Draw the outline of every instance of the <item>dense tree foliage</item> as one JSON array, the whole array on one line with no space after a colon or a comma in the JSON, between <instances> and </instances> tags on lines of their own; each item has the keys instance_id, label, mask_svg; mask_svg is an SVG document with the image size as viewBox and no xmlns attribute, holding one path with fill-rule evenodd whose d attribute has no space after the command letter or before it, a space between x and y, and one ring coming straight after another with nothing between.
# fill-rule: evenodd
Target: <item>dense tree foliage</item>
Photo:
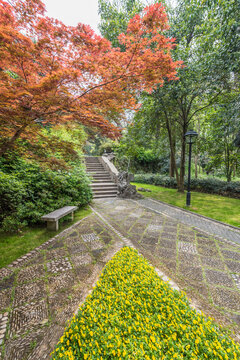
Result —
<instances>
[{"instance_id":1,"label":"dense tree foliage","mask_svg":"<svg viewBox=\"0 0 240 360\"><path fill-rule=\"evenodd\" d=\"M118 37L121 33L125 33L127 29L128 22L133 16L141 11L144 7L142 1L136 0L124 0L120 1L116 0L111 1L109 0L99 0L98 5L100 17L100 21L99 28L101 33L106 39L110 40L114 47L121 47L124 51L124 47L119 43Z\"/></svg>"},{"instance_id":2,"label":"dense tree foliage","mask_svg":"<svg viewBox=\"0 0 240 360\"><path fill-rule=\"evenodd\" d=\"M59 21L46 17L43 3L39 0L28 0L22 1L14 0L10 2L0 0L0 56L1 60L0 83L0 105L1 133L0 155L4 155L17 144L20 139L31 142L35 141L42 126L53 126L60 123L78 122L85 125L98 128L104 134L113 138L119 136L121 130L109 121L109 115L114 114L124 114L125 108L134 109L136 105L135 97L138 92L144 90L149 92L156 83L165 79L174 79L179 63L172 60L170 52L174 45L171 39L167 38L164 34L168 28L166 14L162 6L158 4L147 7L141 15L137 15L129 21L127 31L119 37L118 41L125 48L124 52L112 46L108 40L96 35L89 26L79 24L75 27L67 26Z\"/></svg>"},{"instance_id":3,"label":"dense tree foliage","mask_svg":"<svg viewBox=\"0 0 240 360\"><path fill-rule=\"evenodd\" d=\"M145 151L145 165L141 168L146 171L148 170L147 152L151 151L159 160L159 166L152 164L152 171L165 171L166 167L161 167L161 157L169 158L169 175L176 178L179 191L183 191L186 162L186 143L184 135L191 127L199 133L199 140L195 147L195 176L199 168L210 174L224 174L229 182L233 175L239 175L240 161L239 147L236 147L240 125L239 78L239 50L240 46L239 27L239 2L235 0L224 1L212 0L192 0L177 0L175 8L168 7L168 14L170 26L169 36L176 39L177 45L172 53L175 61L182 60L184 65L178 72L179 80L167 82L157 87L149 94L142 92L140 98L141 106L121 143L122 149L126 148L126 156L131 159L133 166L132 170L136 171L136 160ZM114 33L111 28L109 33ZM126 147L127 142L130 146Z\"/></svg>"}]
</instances>

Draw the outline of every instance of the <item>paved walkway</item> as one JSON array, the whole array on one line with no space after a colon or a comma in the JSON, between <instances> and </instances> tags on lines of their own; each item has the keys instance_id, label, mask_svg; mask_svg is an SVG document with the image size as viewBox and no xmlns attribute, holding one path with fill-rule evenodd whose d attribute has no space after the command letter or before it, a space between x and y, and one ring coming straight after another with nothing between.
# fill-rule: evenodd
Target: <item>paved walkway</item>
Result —
<instances>
[{"instance_id":1,"label":"paved walkway","mask_svg":"<svg viewBox=\"0 0 240 360\"><path fill-rule=\"evenodd\" d=\"M240 244L240 229L235 228L222 223L207 218L197 214L182 210L181 209L167 204L162 202L153 200L148 198L143 198L145 199L139 200L139 203L146 207L176 219L185 224L208 233ZM240 206L239 208L239 218L240 216Z\"/></svg>"},{"instance_id":2,"label":"paved walkway","mask_svg":"<svg viewBox=\"0 0 240 360\"><path fill-rule=\"evenodd\" d=\"M7 360L35 360L50 359L49 355L62 335L66 325L88 294L106 263L125 243L111 231L96 215L92 214L75 225L44 244L33 253L28 254L22 261L17 261L10 267L0 269L0 308L1 312L0 319L0 358Z\"/></svg>"},{"instance_id":3,"label":"paved walkway","mask_svg":"<svg viewBox=\"0 0 240 360\"><path fill-rule=\"evenodd\" d=\"M7 268L0 269L0 349L2 360L37 360L47 359L63 332L67 322L77 310L91 289L107 261L123 246L133 244L150 262L173 280L193 301L197 307L220 322L235 330L236 334L240 334L240 245L200 231L194 226L187 225L178 219L147 209L142 203L114 198L97 200L93 204L94 213L68 229Z\"/></svg>"},{"instance_id":4,"label":"paved walkway","mask_svg":"<svg viewBox=\"0 0 240 360\"><path fill-rule=\"evenodd\" d=\"M223 238L216 237L211 234L198 230L195 223L191 226L185 224L177 218L154 212L142 205L144 200L136 201L115 199L111 200L107 199L95 202L94 208L105 220L125 237L131 240L136 248L156 266L165 272L180 288L185 290L190 297L196 301L205 313L211 314L222 323L232 319L240 327L240 245ZM144 201L144 205L153 205Z\"/></svg>"}]
</instances>

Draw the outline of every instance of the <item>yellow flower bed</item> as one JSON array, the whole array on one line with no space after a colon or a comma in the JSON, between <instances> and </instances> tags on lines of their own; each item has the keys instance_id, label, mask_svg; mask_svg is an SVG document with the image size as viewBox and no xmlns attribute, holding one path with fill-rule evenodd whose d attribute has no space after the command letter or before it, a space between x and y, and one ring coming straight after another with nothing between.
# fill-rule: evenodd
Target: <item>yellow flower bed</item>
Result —
<instances>
[{"instance_id":1,"label":"yellow flower bed","mask_svg":"<svg viewBox=\"0 0 240 360\"><path fill-rule=\"evenodd\" d=\"M78 316L74 316L57 345L56 349L51 355L53 360L62 359L92 359L96 360L115 359L174 360L187 359L191 360L210 359L218 360L240 359L240 346L227 336L215 325L211 319L199 314L194 310L190 308L189 303L184 293L173 290L159 278L154 269L143 257L138 255L136 250L125 247L115 255L105 268L92 293L87 298L85 302L79 309Z\"/></svg>"}]
</instances>

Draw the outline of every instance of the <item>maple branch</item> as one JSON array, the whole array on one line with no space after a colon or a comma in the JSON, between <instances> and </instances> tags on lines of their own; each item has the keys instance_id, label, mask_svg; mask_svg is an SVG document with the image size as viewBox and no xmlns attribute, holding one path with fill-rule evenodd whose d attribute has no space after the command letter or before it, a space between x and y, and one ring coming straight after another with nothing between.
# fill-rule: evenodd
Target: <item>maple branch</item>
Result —
<instances>
[{"instance_id":1,"label":"maple branch","mask_svg":"<svg viewBox=\"0 0 240 360\"><path fill-rule=\"evenodd\" d=\"M137 49L139 44L139 41L136 45L136 46L133 52L128 64L127 65L125 70L127 70L131 63L134 55L135 55Z\"/></svg>"},{"instance_id":2,"label":"maple branch","mask_svg":"<svg viewBox=\"0 0 240 360\"><path fill-rule=\"evenodd\" d=\"M25 82L28 83L27 77L23 66L23 61L21 61L20 66L22 70L24 78L25 78Z\"/></svg>"},{"instance_id":3,"label":"maple branch","mask_svg":"<svg viewBox=\"0 0 240 360\"><path fill-rule=\"evenodd\" d=\"M26 122L22 127L18 129L15 133L10 139L10 140L4 143L0 150L0 157L2 157L9 149L20 136L22 133L26 128L28 124Z\"/></svg>"},{"instance_id":4,"label":"maple branch","mask_svg":"<svg viewBox=\"0 0 240 360\"><path fill-rule=\"evenodd\" d=\"M121 79L125 75L122 75L117 78L107 81L107 82L96 85L91 88L87 90L77 97L78 98L73 99L71 103L75 101L84 96L91 91L97 88L99 88L109 84L117 81Z\"/></svg>"},{"instance_id":5,"label":"maple branch","mask_svg":"<svg viewBox=\"0 0 240 360\"><path fill-rule=\"evenodd\" d=\"M129 67L131 63L136 52L139 45L139 40L138 42L135 47L135 48L127 65L124 71L124 73L122 73L122 75L117 78L114 79L102 84L98 85L95 86L87 90L82 94L78 97L72 101L72 102L80 98L85 95L89 92L99 87L100 87L104 86L121 79L123 76L124 78L124 74Z\"/></svg>"}]
</instances>

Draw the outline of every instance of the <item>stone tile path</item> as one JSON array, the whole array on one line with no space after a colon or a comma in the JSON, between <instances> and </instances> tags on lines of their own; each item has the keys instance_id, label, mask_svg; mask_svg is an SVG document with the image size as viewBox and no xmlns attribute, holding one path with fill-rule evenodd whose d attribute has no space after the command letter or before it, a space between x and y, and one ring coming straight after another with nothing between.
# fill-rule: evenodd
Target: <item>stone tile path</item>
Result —
<instances>
[{"instance_id":1,"label":"stone tile path","mask_svg":"<svg viewBox=\"0 0 240 360\"><path fill-rule=\"evenodd\" d=\"M108 222L125 237L131 240L136 248L156 266L175 281L180 288L186 291L188 295L206 314L211 315L218 321L228 325L240 334L240 244L232 242L228 239L220 238L206 232L198 230L194 222L189 226L176 217L172 217L157 213L143 206L143 201L135 201L115 199L111 200L105 199L101 201L95 201L94 209Z\"/></svg>"},{"instance_id":2,"label":"stone tile path","mask_svg":"<svg viewBox=\"0 0 240 360\"><path fill-rule=\"evenodd\" d=\"M57 236L51 241L46 243L33 253L16 262L10 267L0 269L0 358L7 360L34 360L49 359L49 355L63 332L67 322L72 317L91 289L94 283L101 272L105 264L124 244L122 240L113 233L95 214L89 216Z\"/></svg>"},{"instance_id":3,"label":"stone tile path","mask_svg":"<svg viewBox=\"0 0 240 360\"><path fill-rule=\"evenodd\" d=\"M1 358L5 360L37 360L47 359L64 330L67 322L77 310L91 289L107 261L124 245L134 246L166 275L171 277L180 288L185 290L195 304L208 315L212 315L216 320L229 326L239 335L240 329L240 245L197 230L194 225L190 226L185 224L178 219L154 212L133 201L116 199L97 199L93 205L94 213L73 226L6 268L0 269L0 348Z\"/></svg>"},{"instance_id":4,"label":"stone tile path","mask_svg":"<svg viewBox=\"0 0 240 360\"><path fill-rule=\"evenodd\" d=\"M153 200L148 198L143 198L145 199L139 200L139 203L146 207L176 219L181 222L192 227L192 226L215 236L218 236L240 244L240 229L235 228L207 218L198 215L187 211L184 211L176 207L166 204L162 202ZM239 224L240 222L240 205L239 207Z\"/></svg>"}]
</instances>

